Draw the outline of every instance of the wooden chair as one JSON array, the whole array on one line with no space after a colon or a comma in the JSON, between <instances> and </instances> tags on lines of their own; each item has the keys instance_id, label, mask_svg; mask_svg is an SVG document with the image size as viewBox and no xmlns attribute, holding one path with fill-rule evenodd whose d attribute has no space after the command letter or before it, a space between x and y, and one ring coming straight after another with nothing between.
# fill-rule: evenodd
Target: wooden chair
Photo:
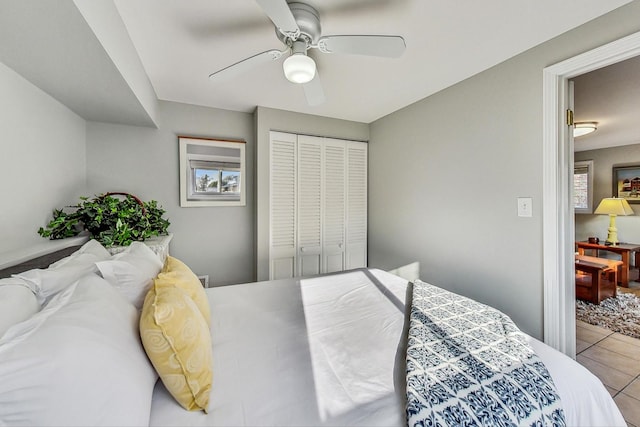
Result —
<instances>
[{"instance_id":1,"label":"wooden chair","mask_svg":"<svg viewBox=\"0 0 640 427\"><path fill-rule=\"evenodd\" d=\"M588 301L594 304L598 304L603 300L609 297L615 297L617 294L617 271L622 262L617 260L613 260L581 255L576 255L575 270L576 298Z\"/></svg>"}]
</instances>

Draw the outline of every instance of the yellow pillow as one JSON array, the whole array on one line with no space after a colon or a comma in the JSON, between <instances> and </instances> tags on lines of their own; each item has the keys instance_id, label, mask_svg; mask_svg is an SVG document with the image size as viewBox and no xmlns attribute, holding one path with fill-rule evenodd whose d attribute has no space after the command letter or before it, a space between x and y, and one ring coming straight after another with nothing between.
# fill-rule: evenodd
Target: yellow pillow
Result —
<instances>
[{"instance_id":1,"label":"yellow pillow","mask_svg":"<svg viewBox=\"0 0 640 427\"><path fill-rule=\"evenodd\" d=\"M182 289L191 297L206 320L208 326L210 323L210 309L208 300L204 289L198 277L193 273L189 267L179 260L168 255L162 270L154 280L156 287L176 287Z\"/></svg>"},{"instance_id":2,"label":"yellow pillow","mask_svg":"<svg viewBox=\"0 0 640 427\"><path fill-rule=\"evenodd\" d=\"M167 389L181 406L188 410L207 410L212 382L212 342L209 328L198 308L186 292L179 288L171 287L159 287L154 285L148 292L144 302L140 320L140 334L143 345L148 356Z\"/></svg>"}]
</instances>

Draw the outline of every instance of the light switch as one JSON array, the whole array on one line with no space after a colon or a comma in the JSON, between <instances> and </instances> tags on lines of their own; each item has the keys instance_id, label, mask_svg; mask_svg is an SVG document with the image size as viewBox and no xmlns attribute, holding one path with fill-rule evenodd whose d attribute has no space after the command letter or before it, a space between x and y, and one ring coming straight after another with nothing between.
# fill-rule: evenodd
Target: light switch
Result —
<instances>
[{"instance_id":1,"label":"light switch","mask_svg":"<svg viewBox=\"0 0 640 427\"><path fill-rule=\"evenodd\" d=\"M519 197L518 199L517 197L518 212L518 216L521 217L532 217L532 198L528 197Z\"/></svg>"}]
</instances>

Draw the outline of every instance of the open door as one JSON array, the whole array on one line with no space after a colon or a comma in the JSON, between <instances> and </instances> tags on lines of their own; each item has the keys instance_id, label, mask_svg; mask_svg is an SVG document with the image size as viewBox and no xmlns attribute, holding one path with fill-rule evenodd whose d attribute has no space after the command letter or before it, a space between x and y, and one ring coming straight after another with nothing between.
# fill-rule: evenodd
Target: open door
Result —
<instances>
[{"instance_id":1,"label":"open door","mask_svg":"<svg viewBox=\"0 0 640 427\"><path fill-rule=\"evenodd\" d=\"M575 262L572 248L575 243L575 220L570 196L569 171L573 171L573 138L564 119L568 103L569 93L573 94L573 90L568 90L568 80L582 74L640 55L640 32L638 32L545 68L543 74L543 223L544 342L575 359Z\"/></svg>"}]
</instances>

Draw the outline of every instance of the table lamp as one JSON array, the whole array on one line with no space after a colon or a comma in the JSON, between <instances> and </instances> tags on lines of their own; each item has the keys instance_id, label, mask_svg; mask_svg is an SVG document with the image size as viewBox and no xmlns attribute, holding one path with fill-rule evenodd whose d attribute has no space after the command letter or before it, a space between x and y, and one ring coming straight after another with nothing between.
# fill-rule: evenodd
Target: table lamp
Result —
<instances>
[{"instance_id":1,"label":"table lamp","mask_svg":"<svg viewBox=\"0 0 640 427\"><path fill-rule=\"evenodd\" d=\"M620 215L625 216L634 214L634 212L627 201L622 198L603 198L594 213L597 214L608 214L610 218L610 222L608 230L607 242L613 245L617 245L619 243L617 235L617 230L615 222L616 216Z\"/></svg>"}]
</instances>

